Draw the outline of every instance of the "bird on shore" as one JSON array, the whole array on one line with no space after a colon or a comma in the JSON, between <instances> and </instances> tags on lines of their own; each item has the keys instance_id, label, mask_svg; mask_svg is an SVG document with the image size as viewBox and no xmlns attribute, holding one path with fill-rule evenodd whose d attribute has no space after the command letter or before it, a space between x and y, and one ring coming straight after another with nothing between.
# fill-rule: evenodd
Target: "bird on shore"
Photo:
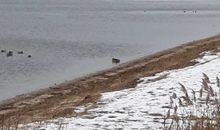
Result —
<instances>
[{"instance_id":1,"label":"bird on shore","mask_svg":"<svg viewBox=\"0 0 220 130\"><path fill-rule=\"evenodd\" d=\"M116 64L120 63L120 59L114 58L112 58L112 64Z\"/></svg>"}]
</instances>

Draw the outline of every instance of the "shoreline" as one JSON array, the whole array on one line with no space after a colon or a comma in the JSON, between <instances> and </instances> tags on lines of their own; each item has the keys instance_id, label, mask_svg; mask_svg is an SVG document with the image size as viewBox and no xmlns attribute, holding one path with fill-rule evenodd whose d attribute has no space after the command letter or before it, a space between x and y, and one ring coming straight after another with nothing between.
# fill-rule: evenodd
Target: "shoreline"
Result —
<instances>
[{"instance_id":1,"label":"shoreline","mask_svg":"<svg viewBox=\"0 0 220 130\"><path fill-rule=\"evenodd\" d=\"M86 103L91 102L95 103L99 97L100 93L125 89L125 88L134 87L138 79L145 76L149 76L167 70L182 68L188 66L195 64L192 60L200 56L200 53L210 50L214 50L219 49L220 45L220 35L211 37L183 44L179 46L169 49L150 55L125 63L119 65L115 67L105 70L96 72L83 77L79 78L54 86L44 89L14 97L14 98L5 100L0 103L0 120L1 124L5 124L15 118L20 120L20 123L25 123L35 121L40 121L53 118L67 116L77 116L77 113L73 111L73 107Z\"/></svg>"}]
</instances>

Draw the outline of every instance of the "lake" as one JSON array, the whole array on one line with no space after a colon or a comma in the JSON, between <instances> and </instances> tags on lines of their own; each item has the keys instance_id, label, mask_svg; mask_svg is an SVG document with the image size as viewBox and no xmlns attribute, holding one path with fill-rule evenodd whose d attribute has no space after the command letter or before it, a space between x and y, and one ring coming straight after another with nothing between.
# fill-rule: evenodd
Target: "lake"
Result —
<instances>
[{"instance_id":1,"label":"lake","mask_svg":"<svg viewBox=\"0 0 220 130\"><path fill-rule=\"evenodd\" d=\"M220 1L214 0L186 0L188 1L180 0L108 0L0 0L0 49L8 51L5 53L0 53L0 100L10 98L16 95L47 87L56 83L59 83L85 75L97 71L112 67L111 58L114 57L121 59L122 63L169 48L182 44L182 43L218 34L220 31ZM13 51L13 56L7 57L6 53L10 50ZM23 54L17 54L17 51L23 51Z\"/></svg>"}]
</instances>

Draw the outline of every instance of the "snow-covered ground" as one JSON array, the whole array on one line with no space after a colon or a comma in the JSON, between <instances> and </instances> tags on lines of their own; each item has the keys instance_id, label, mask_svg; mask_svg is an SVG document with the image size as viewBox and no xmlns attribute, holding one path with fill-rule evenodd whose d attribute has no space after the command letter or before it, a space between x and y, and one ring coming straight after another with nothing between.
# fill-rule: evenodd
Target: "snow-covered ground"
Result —
<instances>
[{"instance_id":1,"label":"snow-covered ground","mask_svg":"<svg viewBox=\"0 0 220 130\"><path fill-rule=\"evenodd\" d=\"M210 84L214 91L219 91L216 82L216 76L220 77L220 53L214 55L208 51L203 58L196 59L199 63L193 66L188 67L181 69L174 70L162 72L150 77L145 77L140 79L141 82L134 88L118 91L113 92L103 93L101 99L99 100L96 108L90 109L87 111L89 114L79 117L75 118L61 118L50 121L38 123L32 123L24 126L29 129L38 128L42 129L51 130L62 128L66 130L77 130L110 129L139 129L154 130L158 130L163 128L163 115L166 115L168 110L171 103L170 97L172 97L174 93L179 97L184 95L179 84L179 83L183 84L186 88L188 92L190 97L193 97L192 90L196 91L196 97L199 97L199 91L202 85L202 78L204 78L204 73L209 76ZM187 112L196 112L191 110L193 109L193 105L185 106L187 107L181 109L177 102L175 105L179 106L178 113L183 114L183 109ZM75 109L76 112L81 112L85 110L90 105L86 106L81 106ZM153 81L154 79L158 79L158 77L164 77L159 80ZM197 111L199 116L199 111Z\"/></svg>"},{"instance_id":2,"label":"snow-covered ground","mask_svg":"<svg viewBox=\"0 0 220 130\"><path fill-rule=\"evenodd\" d=\"M0 100L5 99L23 93L46 87L55 83L59 83L92 72L106 68L112 67L111 60L112 57L120 58L122 62L126 61L172 47L184 42L215 35L220 32L219 24L220 22L220 1L216 0L135 0L0 0L0 49L12 50L13 51L23 50L25 54L19 55L15 53L13 57L6 57L6 53L0 53ZM26 58L30 53L33 58Z\"/></svg>"}]
</instances>

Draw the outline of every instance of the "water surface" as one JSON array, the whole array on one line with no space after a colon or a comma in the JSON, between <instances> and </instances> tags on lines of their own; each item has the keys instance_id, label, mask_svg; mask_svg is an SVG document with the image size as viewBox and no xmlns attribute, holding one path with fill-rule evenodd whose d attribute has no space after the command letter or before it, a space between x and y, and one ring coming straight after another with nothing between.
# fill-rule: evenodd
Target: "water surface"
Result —
<instances>
[{"instance_id":1,"label":"water surface","mask_svg":"<svg viewBox=\"0 0 220 130\"><path fill-rule=\"evenodd\" d=\"M51 85L82 76L89 73L112 67L111 58L114 57L120 58L124 62L178 45L188 41L195 40L220 33L220 2L216 1L203 1L199 0L191 1L178 1L158 0L154 1L140 0L45 0L0 0L0 49L12 50L13 51L23 50L24 54L18 54L14 53L13 57L7 57L5 53L0 53L0 100L12 97L16 95L47 87ZM33 56L28 59L28 55Z\"/></svg>"}]
</instances>

